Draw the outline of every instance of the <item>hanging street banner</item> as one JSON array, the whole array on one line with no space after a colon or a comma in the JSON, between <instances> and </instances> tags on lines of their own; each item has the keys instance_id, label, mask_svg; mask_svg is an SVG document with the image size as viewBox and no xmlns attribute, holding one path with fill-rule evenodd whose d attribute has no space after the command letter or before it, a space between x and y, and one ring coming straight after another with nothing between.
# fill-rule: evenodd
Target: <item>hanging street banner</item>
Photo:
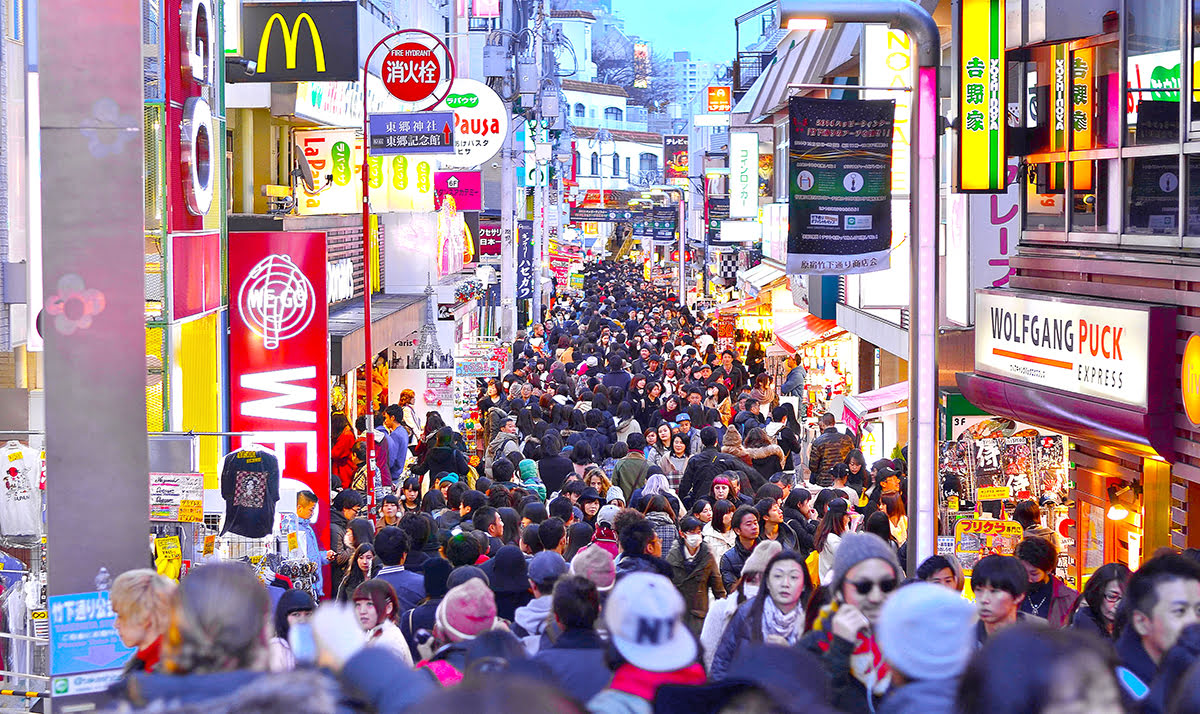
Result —
<instances>
[{"instance_id":1,"label":"hanging street banner","mask_svg":"<svg viewBox=\"0 0 1200 714\"><path fill-rule=\"evenodd\" d=\"M957 20L960 37L958 91L959 112L958 187L960 191L1003 193L1006 189L1006 154L1005 131L1006 123L1005 0L961 0L957 5L959 11ZM1066 60L1064 55L1061 69L1064 80L1062 93L1065 97ZM1064 130L1068 119L1064 110L1061 120Z\"/></svg>"},{"instance_id":2,"label":"hanging street banner","mask_svg":"<svg viewBox=\"0 0 1200 714\"><path fill-rule=\"evenodd\" d=\"M730 197L709 197L707 200L707 219L706 232L708 243L719 241L720 237L721 222L730 219Z\"/></svg>"},{"instance_id":3,"label":"hanging street banner","mask_svg":"<svg viewBox=\"0 0 1200 714\"><path fill-rule=\"evenodd\" d=\"M688 178L689 152L687 135L665 135L663 139L664 178L668 184L677 185L686 185Z\"/></svg>"},{"instance_id":4,"label":"hanging street banner","mask_svg":"<svg viewBox=\"0 0 1200 714\"><path fill-rule=\"evenodd\" d=\"M570 222L631 222L641 212L630 209L621 208L578 207L573 207L569 209Z\"/></svg>"},{"instance_id":5,"label":"hanging street banner","mask_svg":"<svg viewBox=\"0 0 1200 714\"><path fill-rule=\"evenodd\" d=\"M369 150L372 155L433 153L454 153L454 114L449 112L421 112L394 114L373 114L369 116L370 136Z\"/></svg>"},{"instance_id":6,"label":"hanging street banner","mask_svg":"<svg viewBox=\"0 0 1200 714\"><path fill-rule=\"evenodd\" d=\"M535 266L533 226L533 220L518 220L517 225L517 274L516 299L532 299L535 294Z\"/></svg>"},{"instance_id":7,"label":"hanging street banner","mask_svg":"<svg viewBox=\"0 0 1200 714\"><path fill-rule=\"evenodd\" d=\"M731 132L729 136L730 165L729 182L729 218L756 218L758 214L758 180L759 142L757 132Z\"/></svg>"},{"instance_id":8,"label":"hanging street banner","mask_svg":"<svg viewBox=\"0 0 1200 714\"><path fill-rule=\"evenodd\" d=\"M670 206L663 207L659 206L652 209L649 224L650 234L655 245L671 245L675 244L678 216L677 208Z\"/></svg>"},{"instance_id":9,"label":"hanging street banner","mask_svg":"<svg viewBox=\"0 0 1200 714\"><path fill-rule=\"evenodd\" d=\"M789 99L790 123L789 172L790 195L787 273L792 274L848 274L880 271L889 268L891 244L891 175L893 100L831 100L796 97Z\"/></svg>"}]
</instances>

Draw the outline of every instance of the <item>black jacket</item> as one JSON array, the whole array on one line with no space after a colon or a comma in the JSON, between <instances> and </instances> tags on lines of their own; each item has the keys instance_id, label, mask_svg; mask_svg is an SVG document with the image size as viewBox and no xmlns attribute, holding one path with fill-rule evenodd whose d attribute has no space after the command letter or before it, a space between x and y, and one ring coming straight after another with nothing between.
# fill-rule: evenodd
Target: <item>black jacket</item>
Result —
<instances>
[{"instance_id":1,"label":"black jacket","mask_svg":"<svg viewBox=\"0 0 1200 714\"><path fill-rule=\"evenodd\" d=\"M668 562L661 558L646 554L639 555L623 555L616 563L616 577L619 578L629 573L636 572L647 572L660 574L669 579L673 576L673 569Z\"/></svg>"},{"instance_id":2,"label":"black jacket","mask_svg":"<svg viewBox=\"0 0 1200 714\"><path fill-rule=\"evenodd\" d=\"M570 459L559 454L545 457L538 461L538 472L541 479L546 488L547 495L551 494L560 490L568 477L574 472L573 464Z\"/></svg>"},{"instance_id":3,"label":"black jacket","mask_svg":"<svg viewBox=\"0 0 1200 714\"><path fill-rule=\"evenodd\" d=\"M398 620L398 625L408 644L414 663L419 662L421 658L417 648L416 633L423 631L432 634L436 620L436 610L441 602L442 598L428 600L422 604L410 610L402 612Z\"/></svg>"},{"instance_id":4,"label":"black jacket","mask_svg":"<svg viewBox=\"0 0 1200 714\"><path fill-rule=\"evenodd\" d=\"M709 607L709 594L711 590L717 599L725 597L727 591L721 579L718 566L707 545L702 541L696 556L689 567L685 554L683 541L678 541L665 559L672 566L672 581L683 597L689 614L698 621L706 617Z\"/></svg>"},{"instance_id":5,"label":"black jacket","mask_svg":"<svg viewBox=\"0 0 1200 714\"><path fill-rule=\"evenodd\" d=\"M715 477L730 470L746 473L752 483L762 483L762 477L759 472L739 459L723 452L714 447L705 449L689 458L680 482L678 494L685 506L690 507L697 498L708 496L711 491L712 482Z\"/></svg>"},{"instance_id":6,"label":"black jacket","mask_svg":"<svg viewBox=\"0 0 1200 714\"><path fill-rule=\"evenodd\" d=\"M764 426L762 419L757 415L747 410L743 410L737 414L733 421L733 424L744 438L748 432L754 428L760 428Z\"/></svg>"},{"instance_id":7,"label":"black jacket","mask_svg":"<svg viewBox=\"0 0 1200 714\"><path fill-rule=\"evenodd\" d=\"M780 544L783 550L800 551L800 541L799 536L793 526L785 520L779 524L779 531L776 539ZM766 541L765 533L760 533L760 538ZM810 551L811 549L811 538L810 540Z\"/></svg>"},{"instance_id":8,"label":"black jacket","mask_svg":"<svg viewBox=\"0 0 1200 714\"><path fill-rule=\"evenodd\" d=\"M848 435L841 433L834 427L829 427L813 441L810 450L810 458L809 462L810 480L814 483L823 487L828 487L832 482L831 468L836 464L844 462L848 454L854 447L853 439Z\"/></svg>"},{"instance_id":9,"label":"black jacket","mask_svg":"<svg viewBox=\"0 0 1200 714\"><path fill-rule=\"evenodd\" d=\"M720 566L721 577L725 588L728 592L740 576L746 560L750 556L752 549L743 548L740 538L734 541L734 546L725 552L721 559Z\"/></svg>"},{"instance_id":10,"label":"black jacket","mask_svg":"<svg viewBox=\"0 0 1200 714\"><path fill-rule=\"evenodd\" d=\"M546 671L554 684L577 701L585 704L597 693L608 686L612 678L612 672L608 669L605 659L605 643L594 630L566 630L561 633L558 638L549 648L540 650L533 658L534 662Z\"/></svg>"},{"instance_id":11,"label":"black jacket","mask_svg":"<svg viewBox=\"0 0 1200 714\"><path fill-rule=\"evenodd\" d=\"M465 455L452 447L435 447L428 450L422 460L411 469L412 473L419 476L429 473L429 489L437 488L433 480L440 472L448 472L457 474L464 479L468 471L468 463Z\"/></svg>"}]
</instances>

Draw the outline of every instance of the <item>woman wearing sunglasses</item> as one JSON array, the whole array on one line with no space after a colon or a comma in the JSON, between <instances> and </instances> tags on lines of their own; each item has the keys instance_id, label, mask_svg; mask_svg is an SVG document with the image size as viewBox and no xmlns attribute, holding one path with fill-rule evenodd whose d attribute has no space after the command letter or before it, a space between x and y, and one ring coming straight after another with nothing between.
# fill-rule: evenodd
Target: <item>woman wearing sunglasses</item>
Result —
<instances>
[{"instance_id":1,"label":"woman wearing sunglasses","mask_svg":"<svg viewBox=\"0 0 1200 714\"><path fill-rule=\"evenodd\" d=\"M859 713L873 712L890 686L890 671L880 665L883 661L873 629L884 603L904 576L894 551L876 535L864 533L846 533L842 538L834 559L830 584L833 601L821 610L808 633L802 638L800 645L819 657L831 679L834 707L842 712Z\"/></svg>"}]
</instances>

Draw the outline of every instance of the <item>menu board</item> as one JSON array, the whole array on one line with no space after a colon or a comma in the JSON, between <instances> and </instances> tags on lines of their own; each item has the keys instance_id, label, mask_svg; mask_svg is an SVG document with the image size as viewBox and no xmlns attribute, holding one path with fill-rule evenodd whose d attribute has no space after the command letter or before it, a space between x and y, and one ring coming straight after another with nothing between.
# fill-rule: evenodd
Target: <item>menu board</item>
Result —
<instances>
[{"instance_id":1,"label":"menu board","mask_svg":"<svg viewBox=\"0 0 1200 714\"><path fill-rule=\"evenodd\" d=\"M955 523L954 552L962 568L964 575L970 576L975 564L982 558L992 554L1012 555L1016 546L1023 538L1023 530L1019 523L1013 521L965 519Z\"/></svg>"},{"instance_id":2,"label":"menu board","mask_svg":"<svg viewBox=\"0 0 1200 714\"><path fill-rule=\"evenodd\" d=\"M149 473L149 520L154 521L179 522L201 522L203 518L203 475L199 473Z\"/></svg>"}]
</instances>

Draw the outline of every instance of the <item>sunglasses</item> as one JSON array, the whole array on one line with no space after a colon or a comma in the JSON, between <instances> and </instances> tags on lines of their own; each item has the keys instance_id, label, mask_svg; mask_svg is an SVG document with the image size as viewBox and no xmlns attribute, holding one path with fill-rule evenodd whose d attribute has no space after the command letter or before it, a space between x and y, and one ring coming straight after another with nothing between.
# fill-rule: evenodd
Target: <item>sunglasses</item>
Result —
<instances>
[{"instance_id":1,"label":"sunglasses","mask_svg":"<svg viewBox=\"0 0 1200 714\"><path fill-rule=\"evenodd\" d=\"M890 579L875 581L870 580L858 581L850 581L850 583L856 590L859 596L868 596L876 586L882 593L887 594L895 590L898 585L897 579L892 578Z\"/></svg>"}]
</instances>

